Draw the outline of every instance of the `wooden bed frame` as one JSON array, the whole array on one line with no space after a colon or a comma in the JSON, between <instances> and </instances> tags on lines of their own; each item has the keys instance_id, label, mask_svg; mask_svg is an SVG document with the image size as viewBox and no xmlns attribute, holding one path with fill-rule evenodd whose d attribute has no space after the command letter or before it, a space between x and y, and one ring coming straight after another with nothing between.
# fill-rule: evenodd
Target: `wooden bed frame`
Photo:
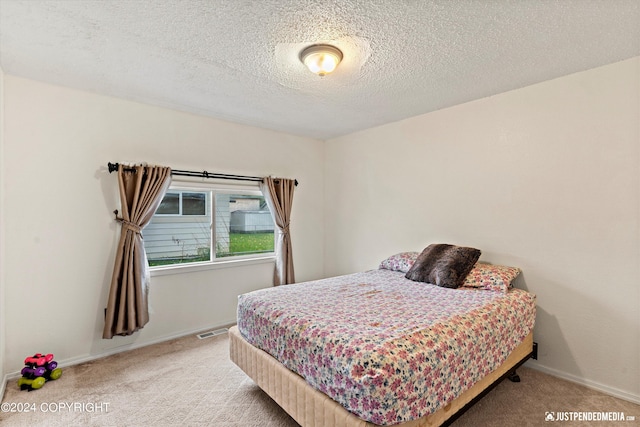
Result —
<instances>
[{"instance_id":1,"label":"wooden bed frame","mask_svg":"<svg viewBox=\"0 0 640 427\"><path fill-rule=\"evenodd\" d=\"M237 325L229 329L230 351L230 358L238 366L265 392L297 422L304 427L374 427L375 425L359 418L320 391L314 389L299 375L289 370L269 354L253 346L240 335ZM449 425L470 407L485 395L503 379L509 375L513 381L518 381L515 370L533 355L533 331L524 340L508 357L504 363L457 398L436 412L418 419L396 425L402 427L425 427Z\"/></svg>"}]
</instances>

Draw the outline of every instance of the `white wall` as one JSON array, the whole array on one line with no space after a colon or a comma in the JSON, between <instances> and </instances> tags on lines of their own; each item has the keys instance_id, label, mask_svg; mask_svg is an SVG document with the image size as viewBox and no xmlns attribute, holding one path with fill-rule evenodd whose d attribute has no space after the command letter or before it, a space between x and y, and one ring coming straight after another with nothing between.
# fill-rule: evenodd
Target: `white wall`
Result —
<instances>
[{"instance_id":1,"label":"white wall","mask_svg":"<svg viewBox=\"0 0 640 427\"><path fill-rule=\"evenodd\" d=\"M106 172L107 161L143 161L182 169L263 176L268 174L299 179L294 202L292 232L296 273L299 281L320 278L323 274L323 142L250 127L50 85L7 75L5 79L5 133L3 167L5 183L5 202L2 214L5 225L3 271L5 275L6 347L5 372L17 372L25 356L37 352L53 352L57 360L72 362L235 321L235 307L237 294L272 285L273 262L153 278L150 299L152 310L150 323L135 335L107 340L101 339L104 313L119 230L111 212L119 206L116 175Z\"/></svg>"},{"instance_id":2,"label":"white wall","mask_svg":"<svg viewBox=\"0 0 640 427\"><path fill-rule=\"evenodd\" d=\"M6 333L5 310L5 280L4 221L4 172L5 168L4 159L4 72L0 67L0 396L3 396L6 383L4 380L5 376L5 341Z\"/></svg>"},{"instance_id":3,"label":"white wall","mask_svg":"<svg viewBox=\"0 0 640 427\"><path fill-rule=\"evenodd\" d=\"M524 272L516 285L537 294L538 310L535 339L539 344L539 361L531 365L640 403L640 58L636 58L327 141L325 157L326 230L325 247L326 275L333 275L375 268L384 257L403 250L421 250L430 243L445 242L481 248L485 261L521 267Z\"/></svg>"}]
</instances>

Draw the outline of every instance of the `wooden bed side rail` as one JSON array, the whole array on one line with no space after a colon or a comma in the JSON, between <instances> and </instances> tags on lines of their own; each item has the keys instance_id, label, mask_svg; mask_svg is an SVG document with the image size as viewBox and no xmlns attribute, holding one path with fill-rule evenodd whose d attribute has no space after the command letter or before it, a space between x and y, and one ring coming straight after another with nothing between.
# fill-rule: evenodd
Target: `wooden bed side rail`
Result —
<instances>
[{"instance_id":1,"label":"wooden bed side rail","mask_svg":"<svg viewBox=\"0 0 640 427\"><path fill-rule=\"evenodd\" d=\"M270 355L247 342L240 334L236 326L229 329L230 359L244 371L247 375L297 422L304 427L377 427L357 417L320 391L314 389L300 376L289 370ZM485 377L456 399L433 414L397 425L401 427L426 427L441 426L453 421L482 395L530 357L533 346L533 336L531 332L500 367Z\"/></svg>"}]
</instances>

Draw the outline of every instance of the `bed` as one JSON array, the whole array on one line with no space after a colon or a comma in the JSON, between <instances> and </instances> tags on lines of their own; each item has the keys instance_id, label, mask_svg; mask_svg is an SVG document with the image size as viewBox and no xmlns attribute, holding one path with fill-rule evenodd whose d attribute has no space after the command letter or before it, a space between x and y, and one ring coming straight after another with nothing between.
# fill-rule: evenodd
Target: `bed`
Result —
<instances>
[{"instance_id":1,"label":"bed","mask_svg":"<svg viewBox=\"0 0 640 427\"><path fill-rule=\"evenodd\" d=\"M237 325L230 329L230 358L302 426L356 426L399 425L405 427L442 425L450 421L531 356L533 348L532 332L535 321L535 295L510 286L519 270L511 267L471 265L457 287L439 286L406 278L419 255L415 253L401 253L382 261L379 269L321 280L255 291L239 296Z\"/></svg>"}]
</instances>

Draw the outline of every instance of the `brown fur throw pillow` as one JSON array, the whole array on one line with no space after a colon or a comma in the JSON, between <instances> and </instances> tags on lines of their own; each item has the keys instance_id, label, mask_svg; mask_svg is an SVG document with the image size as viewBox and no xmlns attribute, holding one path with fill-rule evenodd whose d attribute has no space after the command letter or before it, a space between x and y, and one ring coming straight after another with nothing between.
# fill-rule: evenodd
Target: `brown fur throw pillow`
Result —
<instances>
[{"instance_id":1,"label":"brown fur throw pillow","mask_svg":"<svg viewBox=\"0 0 640 427\"><path fill-rule=\"evenodd\" d=\"M463 284L466 277L472 269L481 254L480 250L468 247L463 247L447 244L431 244L422 251L409 271L406 273L405 277L410 280L424 282L447 288L457 288Z\"/></svg>"}]
</instances>

